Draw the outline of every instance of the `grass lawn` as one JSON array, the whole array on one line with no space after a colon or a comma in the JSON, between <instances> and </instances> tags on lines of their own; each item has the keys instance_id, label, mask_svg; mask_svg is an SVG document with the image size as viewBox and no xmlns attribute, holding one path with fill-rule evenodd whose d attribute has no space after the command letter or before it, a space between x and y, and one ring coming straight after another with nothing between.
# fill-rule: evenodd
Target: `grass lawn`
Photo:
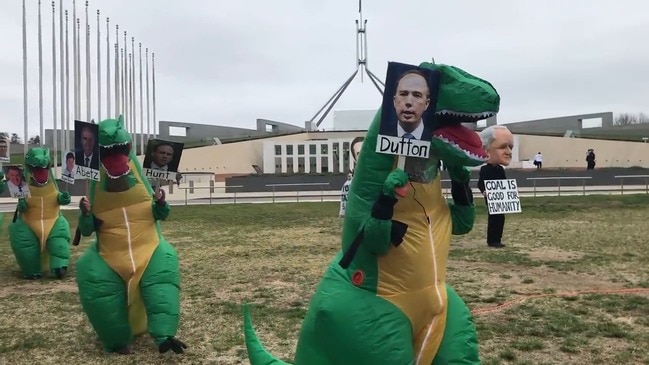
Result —
<instances>
[{"instance_id":1,"label":"grass lawn","mask_svg":"<svg viewBox=\"0 0 649 365\"><path fill-rule=\"evenodd\" d=\"M190 346L186 355L159 354L148 336L138 338L134 346L135 354L125 358L103 353L80 307L72 265L69 277L60 282L50 279L30 283L21 279L7 239L7 226L12 214L6 214L0 247L0 364L248 364L242 334L241 302L256 302L253 319L261 339L272 353L286 360L292 359L302 319L311 295L329 261L338 249L341 222L337 217L338 203L291 203L174 207L169 220L163 224L164 235L179 251L182 280L182 317L178 337ZM504 240L508 247L500 250L488 249L483 238L486 227L485 209L480 204L475 228L470 234L453 239L447 278L475 312L483 364L649 364L649 291L623 294L597 293L563 296L558 294L576 291L649 288L649 196L637 196L536 198L522 199L523 213L507 216ZM72 247L73 259L77 258L90 242L86 239L77 247ZM72 226L76 226L76 215L66 211ZM512 300L521 300L501 308L493 308Z\"/></svg>"}]
</instances>

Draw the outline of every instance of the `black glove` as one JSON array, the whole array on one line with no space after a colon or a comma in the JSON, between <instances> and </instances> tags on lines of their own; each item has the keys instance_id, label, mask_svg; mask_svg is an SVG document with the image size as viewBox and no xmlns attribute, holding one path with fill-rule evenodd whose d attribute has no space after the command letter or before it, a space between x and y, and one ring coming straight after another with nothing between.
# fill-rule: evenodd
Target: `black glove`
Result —
<instances>
[{"instance_id":1,"label":"black glove","mask_svg":"<svg viewBox=\"0 0 649 365\"><path fill-rule=\"evenodd\" d=\"M168 337L165 341L161 343L158 347L160 353L165 353L171 350L176 354L180 354L184 352L184 350L182 350L187 348L187 345L179 340L178 340L173 337Z\"/></svg>"},{"instance_id":2,"label":"black glove","mask_svg":"<svg viewBox=\"0 0 649 365\"><path fill-rule=\"evenodd\" d=\"M391 233L391 240L392 244L396 247L401 244L406 233L408 226L407 224L394 220L392 220Z\"/></svg>"},{"instance_id":3,"label":"black glove","mask_svg":"<svg viewBox=\"0 0 649 365\"><path fill-rule=\"evenodd\" d=\"M393 215L394 207L398 200L397 198L391 197L381 193L378 199L374 204L372 208L371 214L372 218L383 220L387 220L391 219Z\"/></svg>"},{"instance_id":4,"label":"black glove","mask_svg":"<svg viewBox=\"0 0 649 365\"><path fill-rule=\"evenodd\" d=\"M473 204L473 194L469 185L469 182L462 183L451 180L451 193L453 200L456 205L469 206Z\"/></svg>"}]
</instances>

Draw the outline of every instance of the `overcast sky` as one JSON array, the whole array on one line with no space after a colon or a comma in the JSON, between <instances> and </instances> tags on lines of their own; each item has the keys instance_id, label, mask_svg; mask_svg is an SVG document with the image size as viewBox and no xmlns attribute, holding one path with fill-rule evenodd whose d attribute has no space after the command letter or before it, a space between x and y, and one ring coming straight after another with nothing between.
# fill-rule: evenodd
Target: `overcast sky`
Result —
<instances>
[{"instance_id":1,"label":"overcast sky","mask_svg":"<svg viewBox=\"0 0 649 365\"><path fill-rule=\"evenodd\" d=\"M400 1L366 0L363 5L363 16L368 19L369 69L384 80L388 60L416 64L434 57L437 63L452 64L492 82L501 95L499 123L592 112L649 112L649 48L646 41L649 30L648 3L640 0L543 0L448 1L404 0ZM314 1L298 0L199 1L195 0L94 0L89 3L91 32L92 108L96 119L96 10L101 9L102 74L105 74L106 16L110 17L111 45L115 40L115 23L120 25L120 46L124 30L138 42L155 54L157 119L254 128L257 117L303 126L355 70L355 20L359 16L357 2L349 0ZM23 135L22 9L20 0L3 0L0 9L0 68L2 75L0 86L1 129ZM27 0L28 101L29 135L39 134L38 85L38 0ZM46 128L52 127L52 103L51 2L43 1L43 111ZM333 110L377 109L382 97L365 76L363 83L357 76ZM84 29L84 1L77 1L77 14ZM332 128L333 111L322 126ZM72 0L63 0L64 9L72 10ZM85 87L85 53L81 59ZM102 106L104 119L107 99L103 95ZM81 43L85 50L85 36L82 32ZM72 50L72 31L70 27L70 54ZM82 113L85 120L85 90ZM60 93L57 74L57 98Z\"/></svg>"}]
</instances>

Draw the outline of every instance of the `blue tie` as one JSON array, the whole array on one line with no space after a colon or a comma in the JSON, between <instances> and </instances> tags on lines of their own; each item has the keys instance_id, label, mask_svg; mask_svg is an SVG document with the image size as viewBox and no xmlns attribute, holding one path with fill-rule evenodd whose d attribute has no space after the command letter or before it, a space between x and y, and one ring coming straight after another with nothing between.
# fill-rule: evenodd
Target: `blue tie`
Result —
<instances>
[{"instance_id":1,"label":"blue tie","mask_svg":"<svg viewBox=\"0 0 649 365\"><path fill-rule=\"evenodd\" d=\"M409 139L415 139L414 135L413 135L409 133L404 133L406 134L403 134L402 138Z\"/></svg>"}]
</instances>

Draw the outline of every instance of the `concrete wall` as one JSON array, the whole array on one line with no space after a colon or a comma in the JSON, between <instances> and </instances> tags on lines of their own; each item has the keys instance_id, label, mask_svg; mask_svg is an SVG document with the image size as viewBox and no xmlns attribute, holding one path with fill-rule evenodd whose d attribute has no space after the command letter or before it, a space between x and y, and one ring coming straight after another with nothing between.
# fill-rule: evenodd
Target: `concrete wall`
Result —
<instances>
[{"instance_id":1,"label":"concrete wall","mask_svg":"<svg viewBox=\"0 0 649 365\"><path fill-rule=\"evenodd\" d=\"M597 113L568 116L541 119L521 122L509 123L504 124L514 133L520 133L522 134L527 132L542 133L563 133L568 130L572 130L578 134L583 128L582 120L586 119L601 118L601 128L611 128L613 125L613 112L606 112L604 113Z\"/></svg>"},{"instance_id":2,"label":"concrete wall","mask_svg":"<svg viewBox=\"0 0 649 365\"><path fill-rule=\"evenodd\" d=\"M257 129L252 129L213 125L170 121L159 121L159 129L158 138L166 140L181 142L186 141L209 141L215 138L223 139L242 138L273 135L277 134L301 132L303 128L288 124L264 119L257 119ZM175 136L170 134L170 127L185 128L185 136ZM267 131L266 126L269 126L270 131Z\"/></svg>"},{"instance_id":3,"label":"concrete wall","mask_svg":"<svg viewBox=\"0 0 649 365\"><path fill-rule=\"evenodd\" d=\"M570 138L523 135L517 135L518 160L528 159L532 161L536 152L542 152L543 158L543 168L570 168L579 167L583 168L587 165L585 160L587 151L590 147L595 150L597 164L596 167L649 167L649 143Z\"/></svg>"}]
</instances>

